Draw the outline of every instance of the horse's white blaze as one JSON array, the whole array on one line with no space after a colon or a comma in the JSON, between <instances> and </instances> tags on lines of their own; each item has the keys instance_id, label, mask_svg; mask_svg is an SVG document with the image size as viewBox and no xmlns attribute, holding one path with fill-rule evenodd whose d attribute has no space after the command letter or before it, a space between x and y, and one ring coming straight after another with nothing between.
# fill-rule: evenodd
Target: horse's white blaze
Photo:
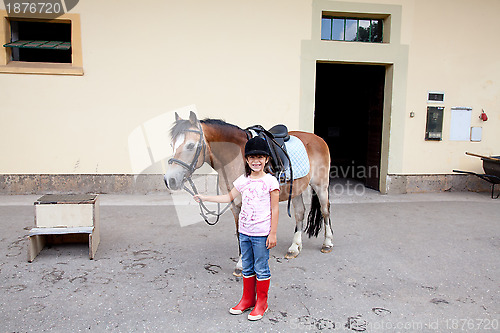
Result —
<instances>
[{"instance_id":1,"label":"horse's white blaze","mask_svg":"<svg viewBox=\"0 0 500 333\"><path fill-rule=\"evenodd\" d=\"M185 139L185 135L183 134L181 134L181 136L180 134L174 143L173 147L174 151L174 152L178 150L177 149L181 146Z\"/></svg>"}]
</instances>

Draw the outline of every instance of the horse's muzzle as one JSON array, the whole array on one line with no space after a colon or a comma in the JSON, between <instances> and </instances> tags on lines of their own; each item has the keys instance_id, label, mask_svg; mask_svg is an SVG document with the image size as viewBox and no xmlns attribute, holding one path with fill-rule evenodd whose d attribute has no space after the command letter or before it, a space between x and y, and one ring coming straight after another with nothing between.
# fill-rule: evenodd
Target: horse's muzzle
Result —
<instances>
[{"instance_id":1,"label":"horse's muzzle","mask_svg":"<svg viewBox=\"0 0 500 333\"><path fill-rule=\"evenodd\" d=\"M175 183L176 183L174 178L168 178L167 175L164 175L164 181L167 188L167 189L172 190L173 190L172 186L173 184L175 188Z\"/></svg>"},{"instance_id":2,"label":"horse's muzzle","mask_svg":"<svg viewBox=\"0 0 500 333\"><path fill-rule=\"evenodd\" d=\"M164 175L164 181L167 188L167 189L172 190L174 191L179 190L183 187L183 183L182 181L178 181L175 177Z\"/></svg>"}]
</instances>

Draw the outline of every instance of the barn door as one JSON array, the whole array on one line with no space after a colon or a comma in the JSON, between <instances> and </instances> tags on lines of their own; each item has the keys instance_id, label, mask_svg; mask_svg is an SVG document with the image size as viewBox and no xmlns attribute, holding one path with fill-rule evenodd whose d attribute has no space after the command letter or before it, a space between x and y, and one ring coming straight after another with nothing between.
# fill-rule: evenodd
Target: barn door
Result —
<instances>
[{"instance_id":1,"label":"barn door","mask_svg":"<svg viewBox=\"0 0 500 333\"><path fill-rule=\"evenodd\" d=\"M354 179L362 182L368 187L379 190L382 131L385 76L386 67L379 65L368 65L325 63L317 63L316 80L315 113L315 125L314 132L326 141L330 149L332 164L332 170L331 175L335 177Z\"/></svg>"},{"instance_id":2,"label":"barn door","mask_svg":"<svg viewBox=\"0 0 500 333\"><path fill-rule=\"evenodd\" d=\"M385 74L385 67L381 66L372 66L371 70L373 71L371 78L373 84L368 85L370 90L367 95L369 101L368 106L367 121L368 123L366 163L367 173L365 183L366 186L373 189L379 190L382 135L383 113Z\"/></svg>"}]
</instances>

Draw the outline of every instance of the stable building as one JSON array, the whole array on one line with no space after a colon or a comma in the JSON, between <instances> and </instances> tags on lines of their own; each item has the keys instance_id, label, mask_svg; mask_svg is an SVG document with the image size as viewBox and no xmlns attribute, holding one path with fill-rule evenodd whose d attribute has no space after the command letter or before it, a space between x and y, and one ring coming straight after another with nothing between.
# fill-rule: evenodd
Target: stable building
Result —
<instances>
[{"instance_id":1,"label":"stable building","mask_svg":"<svg viewBox=\"0 0 500 333\"><path fill-rule=\"evenodd\" d=\"M219 118L243 128L256 124L268 127L283 122L289 129L315 132L329 144L332 161L331 177L354 178L383 193L489 189L489 184L472 176L453 173L454 169L483 173L481 160L464 154L470 152L487 156L500 155L500 66L496 24L500 3L496 0L376 0L176 1L108 1L87 0L54 2L63 4L57 15L35 8L14 7L14 1L5 1L0 7L0 149L3 157L0 166L0 194L66 192L139 193L164 190L162 174L171 149L168 134L173 112L195 110L200 118ZM205 167L200 173L210 175L212 171Z\"/></svg>"}]
</instances>

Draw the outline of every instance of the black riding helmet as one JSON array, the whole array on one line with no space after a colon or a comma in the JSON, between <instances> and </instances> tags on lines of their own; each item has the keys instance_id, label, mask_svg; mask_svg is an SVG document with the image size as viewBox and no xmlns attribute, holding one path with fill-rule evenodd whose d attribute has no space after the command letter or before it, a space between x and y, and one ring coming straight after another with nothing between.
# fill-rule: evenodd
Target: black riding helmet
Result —
<instances>
[{"instance_id":1,"label":"black riding helmet","mask_svg":"<svg viewBox=\"0 0 500 333\"><path fill-rule=\"evenodd\" d=\"M266 142L263 138L259 137L255 137L248 140L248 141L245 145L245 157L251 155L262 155L269 156L270 154L268 146Z\"/></svg>"}]
</instances>

